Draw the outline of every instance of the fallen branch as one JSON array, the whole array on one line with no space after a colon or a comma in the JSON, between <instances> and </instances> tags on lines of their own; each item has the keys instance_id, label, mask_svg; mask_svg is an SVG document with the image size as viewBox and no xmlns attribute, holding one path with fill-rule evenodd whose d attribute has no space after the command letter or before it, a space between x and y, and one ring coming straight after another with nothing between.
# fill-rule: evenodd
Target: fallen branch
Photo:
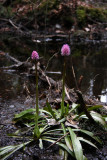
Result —
<instances>
[{"instance_id":1,"label":"fallen branch","mask_svg":"<svg viewBox=\"0 0 107 160\"><path fill-rule=\"evenodd\" d=\"M82 111L84 111L86 115L89 119L91 122L95 122L90 113L87 109L86 105L83 98L82 93L78 90L76 90L77 96L78 94L79 102L81 106Z\"/></svg>"},{"instance_id":2,"label":"fallen branch","mask_svg":"<svg viewBox=\"0 0 107 160\"><path fill-rule=\"evenodd\" d=\"M22 62L11 56L7 53L5 53L5 56L9 59L16 63L22 63Z\"/></svg>"},{"instance_id":3,"label":"fallen branch","mask_svg":"<svg viewBox=\"0 0 107 160\"><path fill-rule=\"evenodd\" d=\"M85 103L83 98L82 93L79 89L76 77L73 65L73 62L72 64L72 71L75 82L76 88L76 92L78 96L78 100L80 104L82 111L84 111L86 115L89 119L90 121L94 123L95 122L89 111L88 111ZM71 60L72 62L72 57Z\"/></svg>"}]
</instances>

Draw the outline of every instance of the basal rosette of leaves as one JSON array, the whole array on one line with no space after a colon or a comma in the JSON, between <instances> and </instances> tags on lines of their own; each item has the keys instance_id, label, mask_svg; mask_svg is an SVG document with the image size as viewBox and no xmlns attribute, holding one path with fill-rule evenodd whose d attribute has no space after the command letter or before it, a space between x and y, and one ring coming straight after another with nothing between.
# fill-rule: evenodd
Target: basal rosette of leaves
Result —
<instances>
[{"instance_id":1,"label":"basal rosette of leaves","mask_svg":"<svg viewBox=\"0 0 107 160\"><path fill-rule=\"evenodd\" d=\"M69 111L65 117L66 118L59 119L60 115L60 110L56 110L52 109L51 111L49 110L48 109L49 106L45 109L44 110L40 109L40 113L38 119L38 123L40 134L40 136L36 138L37 137L34 138L33 134L34 136L35 120L35 110L34 108L23 111L15 116L14 121L18 123L19 122L24 125L25 130L21 129L17 130L16 132L9 135L7 136L13 136L11 137L19 138L23 140L23 137L27 137L28 139L27 133L31 132L31 136L29 136L29 141L26 142L19 145L12 146L8 146L0 148L0 155L2 160L4 160L9 157L13 153L27 145L28 145L36 140L36 142L39 138L39 145L40 149L43 149L43 141L47 141L52 143L52 145L48 147L50 147L55 144L62 148L69 154L74 157L78 160L82 159L80 160L86 159L86 158L83 153L82 142L84 142L90 145L95 148L97 148L95 144L91 141L93 140L99 142L97 143L101 143L100 139L93 134L92 132L75 127L75 124L72 128L72 124L71 126L67 126L66 123L67 116L72 112L75 112L79 105L75 104L73 104L73 108L70 110ZM55 119L54 124L48 124L49 120L51 120ZM82 134L79 133L84 133L84 137L78 136ZM94 110L95 108L99 108L102 106L94 106ZM77 116L76 112L75 114L75 118ZM49 105L48 101L47 104L48 105ZM53 127L54 125L54 129L52 129ZM89 138L90 136L90 140L89 142Z\"/></svg>"}]
</instances>

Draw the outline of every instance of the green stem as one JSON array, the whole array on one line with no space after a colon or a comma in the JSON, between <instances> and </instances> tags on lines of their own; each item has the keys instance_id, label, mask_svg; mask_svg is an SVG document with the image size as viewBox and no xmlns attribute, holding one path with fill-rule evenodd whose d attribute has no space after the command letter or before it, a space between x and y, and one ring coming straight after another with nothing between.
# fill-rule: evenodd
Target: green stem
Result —
<instances>
[{"instance_id":1,"label":"green stem","mask_svg":"<svg viewBox=\"0 0 107 160\"><path fill-rule=\"evenodd\" d=\"M38 100L38 80L37 67L37 61L35 65L36 75L36 111L37 117L39 113Z\"/></svg>"},{"instance_id":2,"label":"green stem","mask_svg":"<svg viewBox=\"0 0 107 160\"><path fill-rule=\"evenodd\" d=\"M65 91L65 79L66 71L66 67L65 56L64 58L63 71L63 79L62 92L62 96L61 109L61 117L65 116L64 115L64 105Z\"/></svg>"},{"instance_id":3,"label":"green stem","mask_svg":"<svg viewBox=\"0 0 107 160\"><path fill-rule=\"evenodd\" d=\"M40 137L40 133L38 125L39 109L38 104L38 80L37 67L37 61L35 64L35 69L36 73L35 77L36 75L36 109L35 118L35 122L34 135L34 139L35 137L38 138Z\"/></svg>"}]
</instances>

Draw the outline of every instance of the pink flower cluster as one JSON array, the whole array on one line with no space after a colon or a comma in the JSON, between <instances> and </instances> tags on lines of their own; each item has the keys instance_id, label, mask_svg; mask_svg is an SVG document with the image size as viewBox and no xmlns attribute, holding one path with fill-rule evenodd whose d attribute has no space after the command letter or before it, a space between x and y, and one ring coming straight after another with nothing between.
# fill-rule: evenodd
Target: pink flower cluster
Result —
<instances>
[{"instance_id":1,"label":"pink flower cluster","mask_svg":"<svg viewBox=\"0 0 107 160\"><path fill-rule=\"evenodd\" d=\"M33 51L31 55L31 59L34 60L38 60L39 58L39 54L35 51Z\"/></svg>"},{"instance_id":2,"label":"pink flower cluster","mask_svg":"<svg viewBox=\"0 0 107 160\"><path fill-rule=\"evenodd\" d=\"M68 44L64 44L61 49L61 55L64 56L69 56L70 54L70 48Z\"/></svg>"}]
</instances>

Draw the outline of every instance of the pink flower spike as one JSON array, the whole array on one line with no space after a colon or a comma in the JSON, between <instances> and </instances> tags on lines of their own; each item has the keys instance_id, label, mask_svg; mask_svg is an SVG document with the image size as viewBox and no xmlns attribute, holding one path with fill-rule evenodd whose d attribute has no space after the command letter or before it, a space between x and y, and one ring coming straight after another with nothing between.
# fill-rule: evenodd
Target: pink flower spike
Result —
<instances>
[{"instance_id":1,"label":"pink flower spike","mask_svg":"<svg viewBox=\"0 0 107 160\"><path fill-rule=\"evenodd\" d=\"M39 56L37 52L35 51L33 51L31 55L31 59L34 60L38 60L39 58Z\"/></svg>"},{"instance_id":2,"label":"pink flower spike","mask_svg":"<svg viewBox=\"0 0 107 160\"><path fill-rule=\"evenodd\" d=\"M64 56L69 56L70 54L70 48L68 44L64 44L61 49L61 55Z\"/></svg>"}]
</instances>

